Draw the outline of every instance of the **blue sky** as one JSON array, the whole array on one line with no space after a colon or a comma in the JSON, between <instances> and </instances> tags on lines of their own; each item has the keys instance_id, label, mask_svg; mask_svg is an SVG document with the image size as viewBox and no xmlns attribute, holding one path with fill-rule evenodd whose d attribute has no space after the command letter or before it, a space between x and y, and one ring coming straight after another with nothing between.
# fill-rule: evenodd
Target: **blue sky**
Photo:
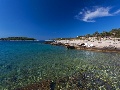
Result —
<instances>
[{"instance_id":1,"label":"blue sky","mask_svg":"<svg viewBox=\"0 0 120 90\"><path fill-rule=\"evenodd\" d=\"M1 37L20 36L24 36L31 37L42 40L45 39L50 39L60 37L75 37L79 35L84 35L89 33L91 34L96 31L100 32L105 31L109 31L114 28L120 28L120 0L0 0L0 39Z\"/></svg>"}]
</instances>

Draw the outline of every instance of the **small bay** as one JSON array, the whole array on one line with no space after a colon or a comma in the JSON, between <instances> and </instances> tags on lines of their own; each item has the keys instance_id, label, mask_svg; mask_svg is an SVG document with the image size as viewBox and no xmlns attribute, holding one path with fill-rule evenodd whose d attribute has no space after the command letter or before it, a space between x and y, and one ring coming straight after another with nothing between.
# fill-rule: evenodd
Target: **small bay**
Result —
<instances>
[{"instance_id":1,"label":"small bay","mask_svg":"<svg viewBox=\"0 0 120 90\"><path fill-rule=\"evenodd\" d=\"M69 78L78 73L84 74L88 84L88 88L93 88L95 82L97 84L96 88L103 88L107 89L116 90L120 88L120 54L118 53L108 53L98 52L79 50L68 50L64 47L60 46L54 46L42 43L43 42L35 41L0 41L0 90L13 90L17 88L23 87L33 83L40 82L43 80L51 80L55 81L61 78L65 77L69 77ZM105 83L101 84L99 84L103 82Z\"/></svg>"}]
</instances>

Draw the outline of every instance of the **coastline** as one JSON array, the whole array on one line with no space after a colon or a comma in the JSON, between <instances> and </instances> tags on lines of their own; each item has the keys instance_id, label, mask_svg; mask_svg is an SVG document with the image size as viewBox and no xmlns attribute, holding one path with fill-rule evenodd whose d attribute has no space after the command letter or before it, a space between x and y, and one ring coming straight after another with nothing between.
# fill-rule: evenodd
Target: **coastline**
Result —
<instances>
[{"instance_id":1,"label":"coastline","mask_svg":"<svg viewBox=\"0 0 120 90\"><path fill-rule=\"evenodd\" d=\"M78 50L86 50L90 51L103 52L115 52L120 53L120 49L111 49L99 48L84 48L86 49L80 48L75 48Z\"/></svg>"},{"instance_id":2,"label":"coastline","mask_svg":"<svg viewBox=\"0 0 120 90\"><path fill-rule=\"evenodd\" d=\"M64 46L69 49L85 50L91 51L104 52L116 52L120 53L120 41L116 40L117 41L111 40L100 40L102 41L97 40L93 41L85 40L79 40L75 39L73 40L57 40L54 42L50 43L51 45L55 45L60 46L60 45Z\"/></svg>"}]
</instances>

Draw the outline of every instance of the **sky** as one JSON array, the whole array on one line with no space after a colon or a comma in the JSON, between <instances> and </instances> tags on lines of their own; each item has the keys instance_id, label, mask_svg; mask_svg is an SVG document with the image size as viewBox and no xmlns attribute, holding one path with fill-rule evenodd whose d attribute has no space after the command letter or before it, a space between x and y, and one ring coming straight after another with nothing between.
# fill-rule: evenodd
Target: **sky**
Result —
<instances>
[{"instance_id":1,"label":"sky","mask_svg":"<svg viewBox=\"0 0 120 90\"><path fill-rule=\"evenodd\" d=\"M108 31L115 28L120 28L120 0L0 0L0 38L5 37L19 36L32 37L40 40L51 39L55 38L74 37L87 34L91 34L97 31L99 32Z\"/></svg>"}]
</instances>

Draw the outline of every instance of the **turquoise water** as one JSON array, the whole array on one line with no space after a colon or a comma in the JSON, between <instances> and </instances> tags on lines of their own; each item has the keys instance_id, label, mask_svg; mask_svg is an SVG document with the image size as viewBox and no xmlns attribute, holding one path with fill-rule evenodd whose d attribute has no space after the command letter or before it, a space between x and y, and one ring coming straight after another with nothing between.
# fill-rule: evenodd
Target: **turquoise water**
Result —
<instances>
[{"instance_id":1,"label":"turquoise water","mask_svg":"<svg viewBox=\"0 0 120 90\"><path fill-rule=\"evenodd\" d=\"M0 43L0 90L13 90L20 87L27 86L27 85L49 79L54 81L58 79L66 76L71 77L78 72L83 73L86 77L88 81L87 82L86 86L92 89L91 85L98 83L92 78L98 78L106 83L107 83L107 87L106 84L100 84L96 86L97 90L119 90L120 88L120 54L118 53L106 53L98 52L74 50L68 50L64 47L60 46L53 46L44 44L40 42L28 42L16 41L12 42L2 41ZM65 90L67 89L62 89Z\"/></svg>"}]
</instances>

